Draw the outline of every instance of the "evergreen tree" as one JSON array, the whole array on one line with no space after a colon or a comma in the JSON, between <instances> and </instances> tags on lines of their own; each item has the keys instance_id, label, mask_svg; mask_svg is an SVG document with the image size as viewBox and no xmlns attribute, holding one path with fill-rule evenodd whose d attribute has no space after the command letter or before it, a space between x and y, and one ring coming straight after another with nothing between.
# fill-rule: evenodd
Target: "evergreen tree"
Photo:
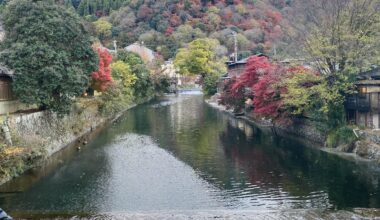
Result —
<instances>
[{"instance_id":1,"label":"evergreen tree","mask_svg":"<svg viewBox=\"0 0 380 220\"><path fill-rule=\"evenodd\" d=\"M89 87L89 75L96 69L97 57L91 46L90 37L86 32L78 16L51 1L13 0L7 6L4 13L4 26L7 37L3 45L5 50L1 53L0 58L10 68L14 70L15 74L13 85L13 90L21 102L28 104L35 104L44 109L50 109L61 114L68 113L74 98L79 96Z\"/></svg>"}]
</instances>

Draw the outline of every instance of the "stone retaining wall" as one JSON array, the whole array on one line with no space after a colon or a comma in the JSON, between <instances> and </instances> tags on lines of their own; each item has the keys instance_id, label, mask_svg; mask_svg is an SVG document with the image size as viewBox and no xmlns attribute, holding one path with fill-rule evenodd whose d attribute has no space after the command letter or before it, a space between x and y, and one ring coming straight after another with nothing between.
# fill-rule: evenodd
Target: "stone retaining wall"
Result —
<instances>
[{"instance_id":1,"label":"stone retaining wall","mask_svg":"<svg viewBox=\"0 0 380 220\"><path fill-rule=\"evenodd\" d=\"M277 132L279 133L292 135L297 137L304 138L312 142L317 143L322 146L324 147L327 136L320 129L324 126L315 122L311 121L307 119L298 119L300 120L293 121L293 122L290 126L285 125L277 124L274 126Z\"/></svg>"},{"instance_id":2,"label":"stone retaining wall","mask_svg":"<svg viewBox=\"0 0 380 220\"><path fill-rule=\"evenodd\" d=\"M294 121L294 123L288 126L279 124L274 124L269 120L255 118L244 116L237 116L237 118L243 119L249 123L253 124L257 127L267 132L271 132L277 135L289 138L295 139L310 146L315 146L320 147L325 150L325 151L344 156L344 158L351 157L355 159L364 159L380 163L380 130L357 130L357 133L360 137L360 139L354 143L341 145L336 148L326 148L325 143L328 135L324 133L322 129L324 125L317 122L313 122L307 119L302 119ZM223 106L218 105L214 100L207 100L206 102L211 106L232 116L236 117L232 112L228 110Z\"/></svg>"},{"instance_id":3,"label":"stone retaining wall","mask_svg":"<svg viewBox=\"0 0 380 220\"><path fill-rule=\"evenodd\" d=\"M321 147L325 145L326 138L326 134L325 134L318 128L324 126L306 119L300 119L295 121L290 125L275 124L268 120L256 118L245 116L236 116L239 118L246 120L248 122L253 124L263 130L267 130L268 132L272 132L276 135L294 138L304 142L310 142L317 145ZM213 100L208 100L207 103L211 106L217 109L229 114L234 117L236 117L232 112L233 111L228 110L223 106L219 105Z\"/></svg>"},{"instance_id":4,"label":"stone retaining wall","mask_svg":"<svg viewBox=\"0 0 380 220\"><path fill-rule=\"evenodd\" d=\"M46 152L46 156L50 156L67 145L73 142L83 135L89 132L107 120L99 114L96 108L87 108L80 111L77 110L69 115L62 118L59 117L55 114L48 111L39 112L27 114L20 114L10 115L7 120L12 139L13 145L17 146L33 148L41 148Z\"/></svg>"},{"instance_id":5,"label":"stone retaining wall","mask_svg":"<svg viewBox=\"0 0 380 220\"><path fill-rule=\"evenodd\" d=\"M95 99L82 99L77 101L69 115L61 117L54 113L48 111L44 111L32 113L12 114L8 116L0 116L0 151L4 152L8 150L14 150L19 153L9 155L0 153L0 185L19 175L31 168L37 165L46 158L66 147L73 144L85 144L89 141L85 139L87 135L118 118L126 111L136 105L131 105L123 111L116 115L109 117L104 116L99 113L98 104ZM4 146L6 144L9 146Z\"/></svg>"}]
</instances>

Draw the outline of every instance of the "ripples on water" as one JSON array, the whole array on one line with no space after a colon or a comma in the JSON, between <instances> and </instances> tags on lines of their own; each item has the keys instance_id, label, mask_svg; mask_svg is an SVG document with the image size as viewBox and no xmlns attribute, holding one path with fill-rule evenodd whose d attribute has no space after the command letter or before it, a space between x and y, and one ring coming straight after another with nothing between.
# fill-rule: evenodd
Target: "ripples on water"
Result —
<instances>
[{"instance_id":1,"label":"ripples on water","mask_svg":"<svg viewBox=\"0 0 380 220\"><path fill-rule=\"evenodd\" d=\"M239 120L233 119L212 109L203 103L203 97L198 93L166 96L146 105L140 106L130 111L118 122L98 135L95 140L79 152L69 149L59 155L41 170L32 172L0 188L2 192L11 191L23 193L8 194L0 193L0 206L10 212L22 214L29 213L83 213L126 212L141 213L154 212L153 216L164 219L168 212L188 210L194 210L187 215L198 216L201 210L215 210L228 216L227 210L257 213L251 215L273 218L279 217L277 211L275 215L271 210L287 210L279 216L284 219L297 213L288 210L305 210L347 209L357 207L376 208L380 207L379 188L379 171L370 168L373 164L350 162L312 148L306 148L294 141L272 136ZM320 212L308 211L299 218L312 220L312 216L321 216ZM135 214L119 214L127 218Z\"/></svg>"}]
</instances>

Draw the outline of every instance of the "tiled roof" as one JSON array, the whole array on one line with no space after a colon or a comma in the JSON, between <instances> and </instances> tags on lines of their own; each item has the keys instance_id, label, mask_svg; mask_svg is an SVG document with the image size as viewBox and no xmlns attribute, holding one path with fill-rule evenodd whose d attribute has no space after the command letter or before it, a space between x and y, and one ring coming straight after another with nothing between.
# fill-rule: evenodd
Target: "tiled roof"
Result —
<instances>
[{"instance_id":1,"label":"tiled roof","mask_svg":"<svg viewBox=\"0 0 380 220\"><path fill-rule=\"evenodd\" d=\"M355 83L357 85L380 85L380 80L360 80Z\"/></svg>"},{"instance_id":2,"label":"tiled roof","mask_svg":"<svg viewBox=\"0 0 380 220\"><path fill-rule=\"evenodd\" d=\"M376 80L380 79L380 68L378 67L374 67L374 68L368 71L359 73L357 78L360 80L369 79L376 79Z\"/></svg>"},{"instance_id":3,"label":"tiled roof","mask_svg":"<svg viewBox=\"0 0 380 220\"><path fill-rule=\"evenodd\" d=\"M133 44L126 47L125 46L125 50L136 53L137 54L146 62L150 62L154 60L155 56L154 57L154 52L148 48L138 43L135 43Z\"/></svg>"}]
</instances>

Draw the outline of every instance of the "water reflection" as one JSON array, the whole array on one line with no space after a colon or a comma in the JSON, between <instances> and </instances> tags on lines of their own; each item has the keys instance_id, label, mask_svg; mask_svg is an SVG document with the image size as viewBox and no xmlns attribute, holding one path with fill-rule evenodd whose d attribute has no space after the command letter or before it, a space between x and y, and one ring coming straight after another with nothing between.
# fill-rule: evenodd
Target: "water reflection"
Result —
<instances>
[{"instance_id":1,"label":"water reflection","mask_svg":"<svg viewBox=\"0 0 380 220\"><path fill-rule=\"evenodd\" d=\"M148 105L145 109L147 114L146 119L151 120L155 126L150 126L148 130L138 130L157 139L161 146L172 152L175 156L189 164L196 170L201 177L212 183L224 192L225 196L237 202L230 207L250 208L323 208L379 207L380 203L378 183L380 172L368 167L372 164L357 164L312 148L306 148L297 142L267 134L241 120L233 119L202 104L202 97L179 97L181 101L172 105L163 105L161 111L153 111ZM144 117L138 120L143 121Z\"/></svg>"},{"instance_id":2,"label":"water reflection","mask_svg":"<svg viewBox=\"0 0 380 220\"><path fill-rule=\"evenodd\" d=\"M380 171L372 168L370 163L354 163L312 148L306 148L295 141L271 135L238 119L234 119L205 105L202 96L197 94L182 94L175 96L167 96L129 111L123 118L107 129L99 134L97 138L80 152L75 151L57 156L55 166L46 165L44 169L24 176L0 188L0 191L22 191L22 193L6 194L0 192L0 206L10 212L47 213L75 213L79 212L94 213L114 211L132 211L230 209L246 210L312 208L345 209L355 207L380 207L379 177Z\"/></svg>"},{"instance_id":3,"label":"water reflection","mask_svg":"<svg viewBox=\"0 0 380 220\"><path fill-rule=\"evenodd\" d=\"M318 150L310 148L306 148L295 142L287 139L276 137L260 132L260 130L253 128L253 134L247 128L247 124L237 120L229 120L225 130L221 135L221 139L223 143L225 151L227 157L232 159L236 169L241 170L246 174L249 181L248 185L252 185L261 190L260 194L268 195L281 203L284 202L291 208L317 208L315 207L335 208L339 209L353 207L379 207L379 172L367 166L370 164L356 164ZM242 190L246 190L250 187L248 187Z\"/></svg>"}]
</instances>

